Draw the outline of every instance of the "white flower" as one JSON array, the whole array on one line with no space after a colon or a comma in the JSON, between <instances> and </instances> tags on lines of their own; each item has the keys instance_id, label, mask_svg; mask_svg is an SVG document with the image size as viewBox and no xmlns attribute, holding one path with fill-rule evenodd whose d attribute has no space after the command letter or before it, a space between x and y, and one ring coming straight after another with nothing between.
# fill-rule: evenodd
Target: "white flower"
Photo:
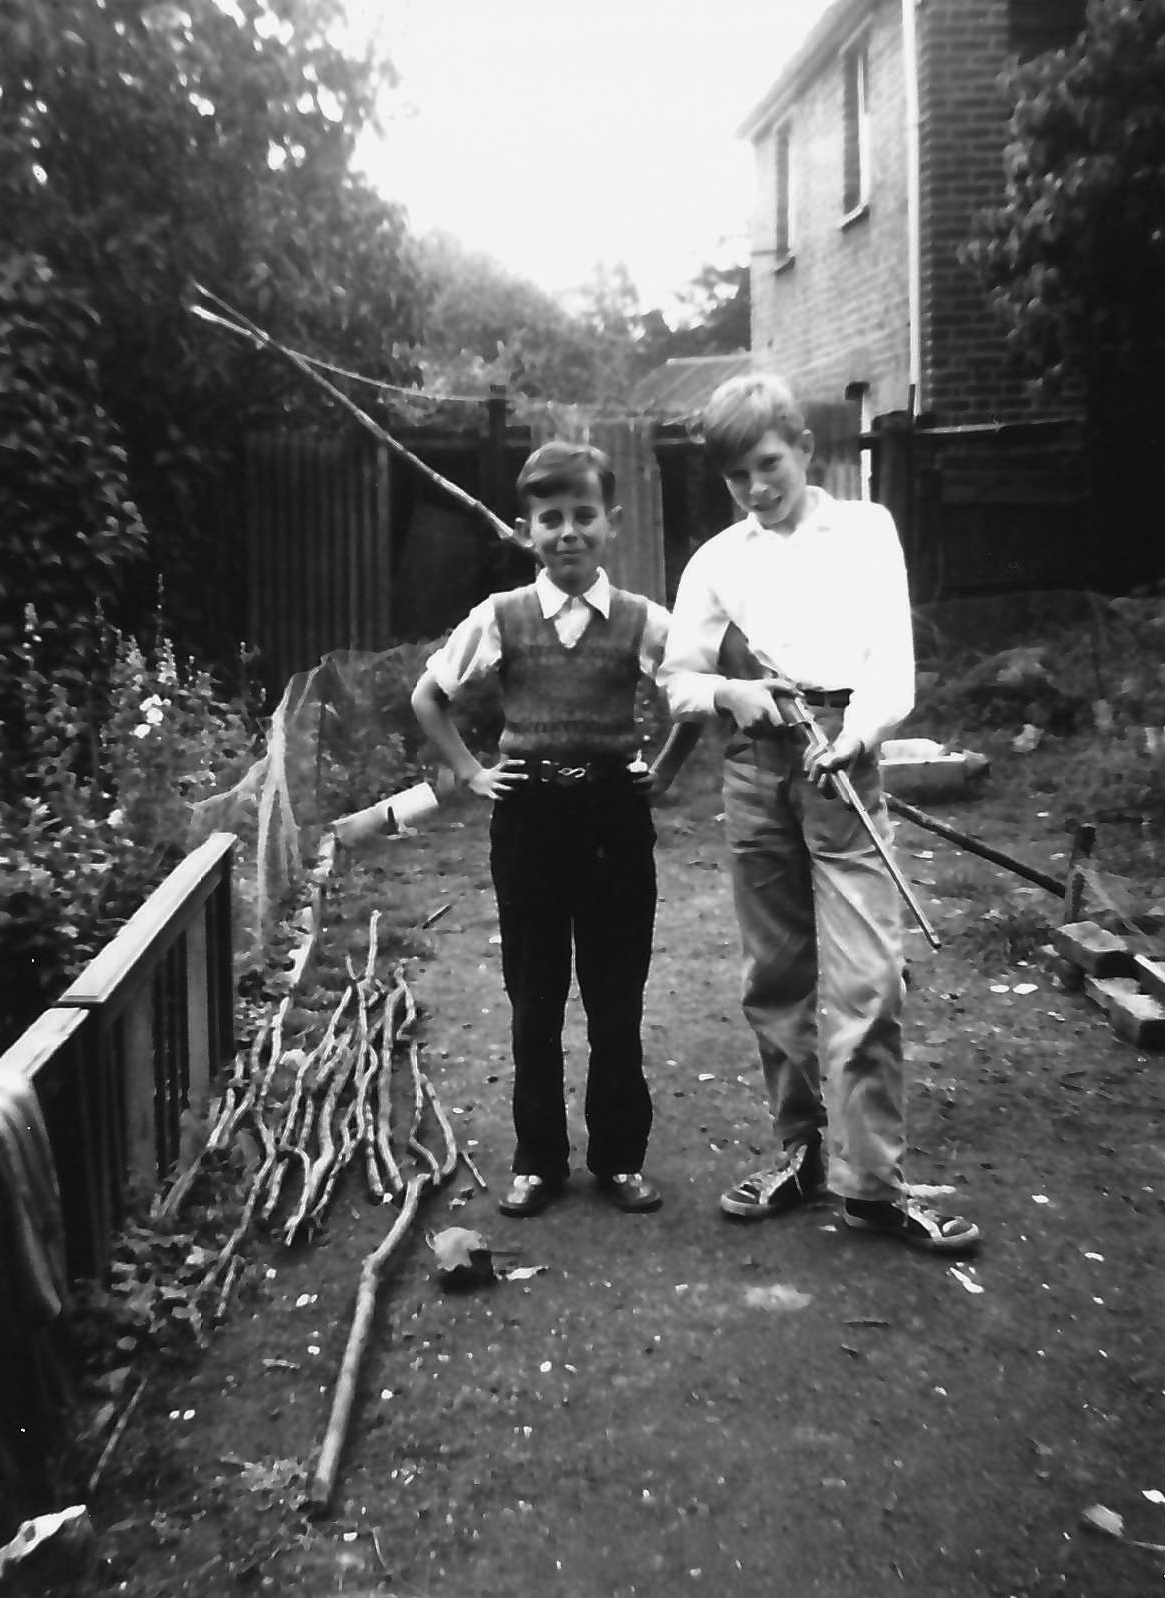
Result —
<instances>
[{"instance_id":1,"label":"white flower","mask_svg":"<svg viewBox=\"0 0 1165 1598\"><path fill-rule=\"evenodd\" d=\"M133 735L138 738L143 738L149 736L150 730L150 726L145 723L141 723L133 729Z\"/></svg>"},{"instance_id":2,"label":"white flower","mask_svg":"<svg viewBox=\"0 0 1165 1598\"><path fill-rule=\"evenodd\" d=\"M116 828L124 825L124 811L119 807L111 811L107 819L109 826Z\"/></svg>"}]
</instances>

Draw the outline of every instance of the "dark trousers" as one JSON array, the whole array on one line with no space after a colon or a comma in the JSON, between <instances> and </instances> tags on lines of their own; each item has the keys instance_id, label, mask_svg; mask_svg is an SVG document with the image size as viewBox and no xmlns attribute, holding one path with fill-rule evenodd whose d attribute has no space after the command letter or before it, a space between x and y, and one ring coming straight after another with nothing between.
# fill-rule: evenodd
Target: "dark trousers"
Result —
<instances>
[{"instance_id":1,"label":"dark trousers","mask_svg":"<svg viewBox=\"0 0 1165 1598\"><path fill-rule=\"evenodd\" d=\"M498 903L504 984L512 1007L513 1109L516 1139L513 1170L556 1181L568 1175L569 1146L564 1091L563 1025L572 972L572 952L587 1023L589 1058L585 1103L588 1169L600 1176L641 1170L652 1120L651 1097L644 1077L641 1029L644 989L649 969L656 900L653 824L648 800L623 776L566 788L530 781L519 793L495 803L491 826L491 869Z\"/></svg>"}]
</instances>

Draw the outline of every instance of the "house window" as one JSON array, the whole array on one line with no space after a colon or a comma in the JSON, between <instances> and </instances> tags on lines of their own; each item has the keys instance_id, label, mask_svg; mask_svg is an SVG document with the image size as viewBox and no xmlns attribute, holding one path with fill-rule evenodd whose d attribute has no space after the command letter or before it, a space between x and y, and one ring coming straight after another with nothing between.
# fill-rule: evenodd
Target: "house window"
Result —
<instances>
[{"instance_id":1,"label":"house window","mask_svg":"<svg viewBox=\"0 0 1165 1598\"><path fill-rule=\"evenodd\" d=\"M790 167L790 131L787 124L776 130L774 151L775 165L775 233L774 248L777 266L789 258L792 252L792 229Z\"/></svg>"},{"instance_id":2,"label":"house window","mask_svg":"<svg viewBox=\"0 0 1165 1598\"><path fill-rule=\"evenodd\" d=\"M1086 25L1086 0L1009 0L1008 11L1009 45L1023 62L1049 50L1065 48L1074 42Z\"/></svg>"},{"instance_id":3,"label":"house window","mask_svg":"<svg viewBox=\"0 0 1165 1598\"><path fill-rule=\"evenodd\" d=\"M849 215L867 204L869 183L870 139L868 93L869 62L867 41L863 40L849 47L843 56L844 88L844 152L843 213Z\"/></svg>"}]
</instances>

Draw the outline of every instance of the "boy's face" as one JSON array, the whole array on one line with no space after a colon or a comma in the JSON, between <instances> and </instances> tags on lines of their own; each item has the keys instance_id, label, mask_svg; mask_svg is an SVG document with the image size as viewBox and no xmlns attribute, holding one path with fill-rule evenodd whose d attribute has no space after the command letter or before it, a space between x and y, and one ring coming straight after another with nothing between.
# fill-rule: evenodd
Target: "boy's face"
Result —
<instances>
[{"instance_id":1,"label":"boy's face","mask_svg":"<svg viewBox=\"0 0 1165 1598\"><path fill-rule=\"evenodd\" d=\"M519 539L538 556L553 583L571 595L581 595L593 584L608 545L618 530L621 514L619 508L605 506L597 474L587 472L555 493L530 500L527 517L518 524Z\"/></svg>"},{"instance_id":2,"label":"boy's face","mask_svg":"<svg viewBox=\"0 0 1165 1598\"><path fill-rule=\"evenodd\" d=\"M754 515L762 527L772 530L792 530L800 519L805 506L807 485L806 472L812 456L813 436L806 430L798 441L792 443L775 429L769 429L754 446L729 463L724 475L731 497L741 509Z\"/></svg>"}]
</instances>

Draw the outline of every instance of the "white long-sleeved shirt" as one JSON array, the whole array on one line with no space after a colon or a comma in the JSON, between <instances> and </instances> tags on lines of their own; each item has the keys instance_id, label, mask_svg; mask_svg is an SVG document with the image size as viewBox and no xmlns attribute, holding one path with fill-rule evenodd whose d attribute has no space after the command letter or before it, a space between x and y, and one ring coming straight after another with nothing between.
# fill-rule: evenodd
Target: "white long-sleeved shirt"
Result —
<instances>
[{"instance_id":1,"label":"white long-sleeved shirt","mask_svg":"<svg viewBox=\"0 0 1165 1598\"><path fill-rule=\"evenodd\" d=\"M445 642L426 662L426 669L451 700L466 683L497 671L501 661L501 642L493 595L474 607ZM554 584L543 569L538 572L534 584L544 617L552 621L561 643L572 649L582 637L593 613L609 617L611 605L611 583L601 567L592 586L581 596L570 596ZM647 599L647 614L640 646L639 664L643 675L655 679L663 654L671 619L665 607Z\"/></svg>"},{"instance_id":2,"label":"white long-sleeved shirt","mask_svg":"<svg viewBox=\"0 0 1165 1598\"><path fill-rule=\"evenodd\" d=\"M725 529L695 551L682 574L674 607L668 644L658 678L677 720L700 720L715 715L714 695L726 680L718 669L718 653L729 623L736 623L760 665L807 688L851 691L842 727L872 749L910 712L914 702L914 650L905 562L893 520L886 508L870 502L837 500L819 488L809 487L805 515L792 531L764 529L752 516Z\"/></svg>"}]
</instances>

